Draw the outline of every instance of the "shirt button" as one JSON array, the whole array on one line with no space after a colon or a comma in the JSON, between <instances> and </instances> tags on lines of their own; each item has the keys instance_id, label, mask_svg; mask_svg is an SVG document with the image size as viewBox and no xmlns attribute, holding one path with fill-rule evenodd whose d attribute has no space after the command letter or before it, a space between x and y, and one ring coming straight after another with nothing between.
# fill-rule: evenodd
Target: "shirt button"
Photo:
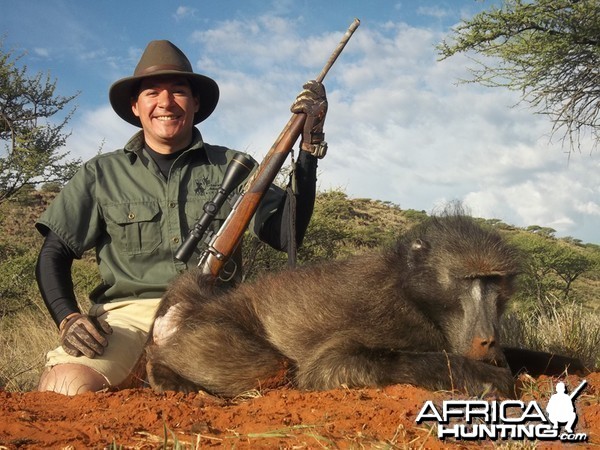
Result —
<instances>
[{"instance_id":1,"label":"shirt button","mask_svg":"<svg viewBox=\"0 0 600 450\"><path fill-rule=\"evenodd\" d=\"M135 218L135 214L132 212L131 211L128 215L128 219L131 220L133 220Z\"/></svg>"},{"instance_id":2,"label":"shirt button","mask_svg":"<svg viewBox=\"0 0 600 450\"><path fill-rule=\"evenodd\" d=\"M179 237L173 237L172 239L173 243L178 244L180 240Z\"/></svg>"},{"instance_id":3,"label":"shirt button","mask_svg":"<svg viewBox=\"0 0 600 450\"><path fill-rule=\"evenodd\" d=\"M170 208L174 208L178 205L174 202L170 202L169 205Z\"/></svg>"}]
</instances>

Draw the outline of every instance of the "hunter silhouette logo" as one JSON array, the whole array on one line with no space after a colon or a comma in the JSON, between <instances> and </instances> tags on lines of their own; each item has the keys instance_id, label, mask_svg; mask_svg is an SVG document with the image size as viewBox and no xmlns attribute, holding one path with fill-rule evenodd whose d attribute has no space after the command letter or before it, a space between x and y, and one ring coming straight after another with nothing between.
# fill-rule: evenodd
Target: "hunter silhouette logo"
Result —
<instances>
[{"instance_id":1,"label":"hunter silhouette logo","mask_svg":"<svg viewBox=\"0 0 600 450\"><path fill-rule=\"evenodd\" d=\"M546 414L536 401L524 402L520 400L491 401L479 400L444 400L440 406L436 406L432 401L426 401L416 419L417 424L428 421L437 422L437 434L439 439L452 438L459 440L504 439L525 440L559 440L565 442L587 442L587 433L574 433L574 427L577 422L577 416L574 402L588 382L584 379L569 395L564 382L558 382L555 387L555 392L550 398L546 407ZM564 424L564 429L561 433L561 424Z\"/></svg>"},{"instance_id":2,"label":"hunter silhouette logo","mask_svg":"<svg viewBox=\"0 0 600 450\"><path fill-rule=\"evenodd\" d=\"M568 433L573 433L573 427L577 420L577 416L574 405L574 400L579 394L583 388L588 383L585 379L570 395L566 393L565 383L561 382L556 383L556 393L552 395L546 408L549 420L553 423L553 429L559 429L559 423L566 423L565 430Z\"/></svg>"},{"instance_id":3,"label":"hunter silhouette logo","mask_svg":"<svg viewBox=\"0 0 600 450\"><path fill-rule=\"evenodd\" d=\"M207 176L204 176L194 181L196 185L194 192L199 195L204 195L205 193L210 180Z\"/></svg>"}]
</instances>

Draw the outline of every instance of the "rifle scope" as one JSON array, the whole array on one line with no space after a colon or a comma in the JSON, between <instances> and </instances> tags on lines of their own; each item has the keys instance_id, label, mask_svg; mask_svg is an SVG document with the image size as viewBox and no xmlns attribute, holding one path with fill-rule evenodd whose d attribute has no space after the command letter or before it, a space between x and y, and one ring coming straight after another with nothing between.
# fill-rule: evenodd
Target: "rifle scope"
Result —
<instances>
[{"instance_id":1,"label":"rifle scope","mask_svg":"<svg viewBox=\"0 0 600 450\"><path fill-rule=\"evenodd\" d=\"M254 166L254 162L248 157L238 152L230 162L227 168L222 182L218 190L213 199L205 203L203 207L204 213L195 224L184 241L175 254L175 258L183 262L187 263L203 237L208 227L218 212L225 201L233 191L248 175L252 170Z\"/></svg>"}]
</instances>

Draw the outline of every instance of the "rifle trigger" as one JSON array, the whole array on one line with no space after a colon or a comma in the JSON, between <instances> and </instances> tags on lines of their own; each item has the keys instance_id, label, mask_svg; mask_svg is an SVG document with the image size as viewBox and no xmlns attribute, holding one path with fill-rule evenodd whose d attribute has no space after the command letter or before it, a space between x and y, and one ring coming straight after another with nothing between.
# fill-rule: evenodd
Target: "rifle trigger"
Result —
<instances>
[{"instance_id":1,"label":"rifle trigger","mask_svg":"<svg viewBox=\"0 0 600 450\"><path fill-rule=\"evenodd\" d=\"M236 274L237 268L237 263L233 260L231 259L223 266L219 275L219 279L224 282L228 282L233 279L234 275Z\"/></svg>"}]
</instances>

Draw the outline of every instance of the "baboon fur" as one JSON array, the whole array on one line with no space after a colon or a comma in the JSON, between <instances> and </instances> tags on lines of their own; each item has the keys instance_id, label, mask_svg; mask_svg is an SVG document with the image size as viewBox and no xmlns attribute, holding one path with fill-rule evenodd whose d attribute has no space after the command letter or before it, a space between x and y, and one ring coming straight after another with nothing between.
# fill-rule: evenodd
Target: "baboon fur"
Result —
<instances>
[{"instance_id":1,"label":"baboon fur","mask_svg":"<svg viewBox=\"0 0 600 450\"><path fill-rule=\"evenodd\" d=\"M193 269L174 281L161 302L147 348L147 368L150 385L157 391L171 390L188 391L204 390L217 395L232 397L252 389L260 388L281 377L282 371L286 370L294 384L301 389L324 390L342 386L361 387L408 383L434 390L460 390L473 395L491 391L505 396L514 396L513 379L498 341L499 319L512 292L514 279L519 270L517 252L495 232L480 226L464 214L448 214L432 218L408 232L392 247L361 255L267 275L255 282L243 284L229 291L222 291L210 277Z\"/></svg>"}]
</instances>

